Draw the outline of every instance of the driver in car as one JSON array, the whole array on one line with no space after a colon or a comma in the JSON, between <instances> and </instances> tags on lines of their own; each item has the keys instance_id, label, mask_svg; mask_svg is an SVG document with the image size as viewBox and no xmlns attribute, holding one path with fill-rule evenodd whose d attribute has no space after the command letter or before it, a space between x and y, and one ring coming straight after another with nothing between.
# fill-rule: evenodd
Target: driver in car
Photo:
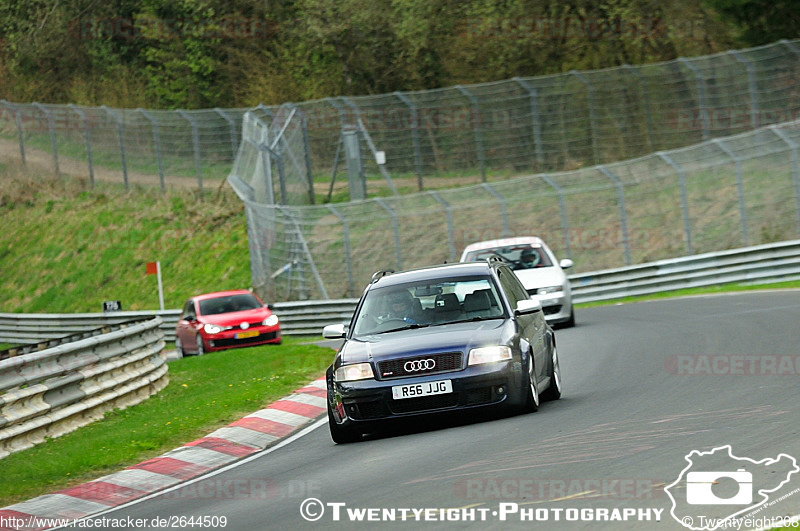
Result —
<instances>
[{"instance_id":1,"label":"driver in car","mask_svg":"<svg viewBox=\"0 0 800 531\"><path fill-rule=\"evenodd\" d=\"M540 262L540 256L533 248L528 248L523 250L520 257L520 264L523 268L527 269L534 268L538 266Z\"/></svg>"},{"instance_id":2,"label":"driver in car","mask_svg":"<svg viewBox=\"0 0 800 531\"><path fill-rule=\"evenodd\" d=\"M399 292L390 295L388 308L389 308L388 318L402 320L410 324L417 324L415 313L415 307L412 298L408 292Z\"/></svg>"}]
</instances>

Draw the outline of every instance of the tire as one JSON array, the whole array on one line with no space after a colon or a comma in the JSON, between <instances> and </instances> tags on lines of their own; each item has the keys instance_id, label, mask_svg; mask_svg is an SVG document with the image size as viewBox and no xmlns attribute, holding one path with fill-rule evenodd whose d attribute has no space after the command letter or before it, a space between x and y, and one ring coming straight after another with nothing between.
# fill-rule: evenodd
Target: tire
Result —
<instances>
[{"instance_id":1,"label":"tire","mask_svg":"<svg viewBox=\"0 0 800 531\"><path fill-rule=\"evenodd\" d=\"M181 340L180 342L180 337L176 336L175 343L175 349L177 353L179 358L181 358L185 357L185 353L182 347Z\"/></svg>"},{"instance_id":2,"label":"tire","mask_svg":"<svg viewBox=\"0 0 800 531\"><path fill-rule=\"evenodd\" d=\"M525 403L523 411L528 413L532 413L537 411L540 404L540 398L538 390L538 384L536 380L534 363L532 354L530 354L528 364L528 379L525 394Z\"/></svg>"},{"instance_id":3,"label":"tire","mask_svg":"<svg viewBox=\"0 0 800 531\"><path fill-rule=\"evenodd\" d=\"M205 351L204 350L204 346L202 337L198 334L196 337L196 356L200 356L204 355Z\"/></svg>"},{"instance_id":4,"label":"tire","mask_svg":"<svg viewBox=\"0 0 800 531\"><path fill-rule=\"evenodd\" d=\"M332 440L337 444L346 444L356 442L361 439L361 435L355 430L350 427L345 427L340 425L335 422L329 404L328 407L328 420L329 428Z\"/></svg>"},{"instance_id":5,"label":"tire","mask_svg":"<svg viewBox=\"0 0 800 531\"><path fill-rule=\"evenodd\" d=\"M565 322L561 325L565 328L570 328L575 326L575 315L574 308L571 308L571 311L569 319Z\"/></svg>"},{"instance_id":6,"label":"tire","mask_svg":"<svg viewBox=\"0 0 800 531\"><path fill-rule=\"evenodd\" d=\"M553 345L552 360L549 374L550 378L550 385L547 390L544 391L541 396L542 400L547 401L551 401L560 399L562 394L562 385L560 367L556 345Z\"/></svg>"}]
</instances>

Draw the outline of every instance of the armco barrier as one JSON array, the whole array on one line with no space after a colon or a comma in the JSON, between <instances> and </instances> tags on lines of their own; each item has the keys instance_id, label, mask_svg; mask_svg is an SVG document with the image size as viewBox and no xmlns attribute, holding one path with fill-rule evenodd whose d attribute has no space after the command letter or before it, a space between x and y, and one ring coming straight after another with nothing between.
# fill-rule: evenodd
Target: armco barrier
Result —
<instances>
[{"instance_id":1,"label":"armco barrier","mask_svg":"<svg viewBox=\"0 0 800 531\"><path fill-rule=\"evenodd\" d=\"M593 302L681 289L737 282L756 284L800 279L800 240L789 241L671 259L621 268L583 273L570 276L574 302ZM161 329L167 342L173 342L179 310L168 310L161 312L124 312L85 314L0 314L0 342L18 343L33 343L77 333L135 318L151 317L156 313L162 320ZM336 299L329 300L273 303L272 307L280 318L283 335L319 336L324 325L350 321L358 299Z\"/></svg>"},{"instance_id":2,"label":"armco barrier","mask_svg":"<svg viewBox=\"0 0 800 531\"><path fill-rule=\"evenodd\" d=\"M111 409L133 405L158 392L168 384L168 373L160 318L154 318L116 325L112 331L39 351L13 357L0 361L0 458L43 441L47 437L56 437L92 422Z\"/></svg>"}]
</instances>

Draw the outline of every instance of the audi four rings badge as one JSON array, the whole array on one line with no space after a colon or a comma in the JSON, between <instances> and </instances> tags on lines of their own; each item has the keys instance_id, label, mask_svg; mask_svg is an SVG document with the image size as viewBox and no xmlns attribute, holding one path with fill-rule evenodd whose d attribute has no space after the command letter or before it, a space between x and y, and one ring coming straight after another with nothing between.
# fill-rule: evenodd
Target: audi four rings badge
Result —
<instances>
[{"instance_id":1,"label":"audi four rings badge","mask_svg":"<svg viewBox=\"0 0 800 531\"><path fill-rule=\"evenodd\" d=\"M416 372L424 370L430 370L434 369L436 364L434 359L426 359L420 360L409 361L405 363L403 367L406 372Z\"/></svg>"}]
</instances>

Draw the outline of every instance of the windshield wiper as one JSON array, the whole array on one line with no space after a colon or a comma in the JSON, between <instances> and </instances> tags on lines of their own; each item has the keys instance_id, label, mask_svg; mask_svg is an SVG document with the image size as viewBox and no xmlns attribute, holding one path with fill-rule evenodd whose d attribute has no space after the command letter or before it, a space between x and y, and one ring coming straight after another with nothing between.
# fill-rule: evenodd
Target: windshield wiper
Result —
<instances>
[{"instance_id":1,"label":"windshield wiper","mask_svg":"<svg viewBox=\"0 0 800 531\"><path fill-rule=\"evenodd\" d=\"M470 318L453 321L444 322L438 324L451 324L469 322L475 322L489 320L503 319L505 317L501 316L478 316Z\"/></svg>"},{"instance_id":2,"label":"windshield wiper","mask_svg":"<svg viewBox=\"0 0 800 531\"><path fill-rule=\"evenodd\" d=\"M415 324L410 324L400 327L378 332L375 334L380 334L393 332L411 329L415 329L424 328L429 326L429 324L421 324L413 323Z\"/></svg>"}]
</instances>

